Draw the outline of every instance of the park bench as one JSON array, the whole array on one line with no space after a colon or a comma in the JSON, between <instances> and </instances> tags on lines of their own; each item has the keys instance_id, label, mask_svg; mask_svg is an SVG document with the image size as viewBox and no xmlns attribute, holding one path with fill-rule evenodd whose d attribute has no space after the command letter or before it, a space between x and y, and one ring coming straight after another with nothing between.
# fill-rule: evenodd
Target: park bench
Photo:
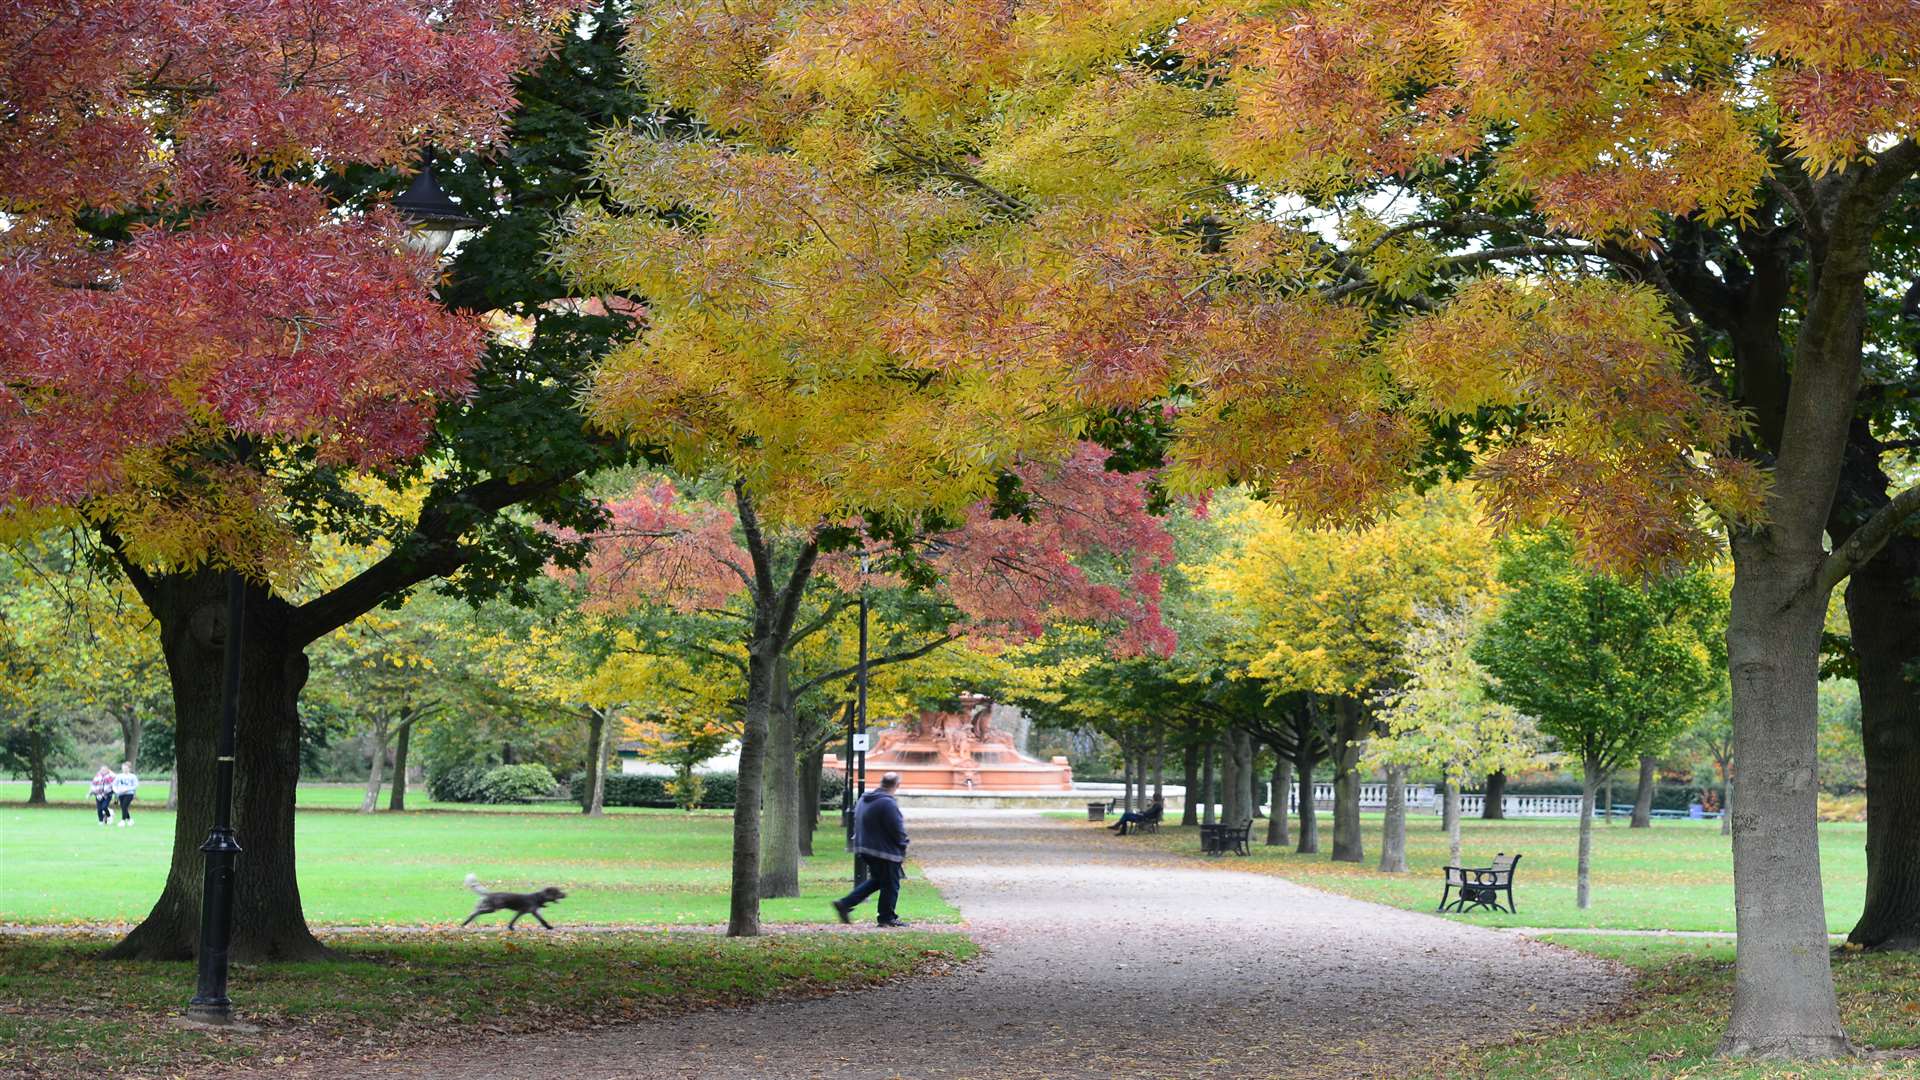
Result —
<instances>
[{"instance_id":1,"label":"park bench","mask_svg":"<svg viewBox=\"0 0 1920 1080\"><path fill-rule=\"evenodd\" d=\"M1509 913L1517 912L1512 892L1514 870L1521 856L1499 853L1488 868L1468 868L1449 866L1444 868L1445 884L1439 911L1463 912L1470 908L1477 909L1488 908ZM1499 898L1504 892L1507 905L1502 906Z\"/></svg>"},{"instance_id":2,"label":"park bench","mask_svg":"<svg viewBox=\"0 0 1920 1080\"><path fill-rule=\"evenodd\" d=\"M1164 805L1146 813L1141 820L1123 824L1121 828L1121 835L1126 835L1130 832L1137 834L1156 831L1164 815Z\"/></svg>"},{"instance_id":3,"label":"park bench","mask_svg":"<svg viewBox=\"0 0 1920 1080\"><path fill-rule=\"evenodd\" d=\"M1248 841L1251 825L1250 820L1238 826L1220 824L1200 826L1203 855L1223 855L1230 852L1243 856L1250 855Z\"/></svg>"}]
</instances>

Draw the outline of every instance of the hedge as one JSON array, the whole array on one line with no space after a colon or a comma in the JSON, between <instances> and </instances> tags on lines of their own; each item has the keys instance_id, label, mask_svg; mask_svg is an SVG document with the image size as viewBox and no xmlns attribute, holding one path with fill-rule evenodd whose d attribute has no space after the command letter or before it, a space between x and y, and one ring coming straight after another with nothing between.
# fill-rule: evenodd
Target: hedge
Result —
<instances>
[{"instance_id":1,"label":"hedge","mask_svg":"<svg viewBox=\"0 0 1920 1080\"><path fill-rule=\"evenodd\" d=\"M671 777L609 773L605 778L603 803L607 806L670 808L678 805L665 788ZM737 777L732 771L700 774L705 786L700 806L713 809L729 809L734 806L737 789ZM838 806L842 784L838 776L823 774L821 789L821 807ZM574 778L570 788L571 798L584 806L587 797L586 776Z\"/></svg>"}]
</instances>

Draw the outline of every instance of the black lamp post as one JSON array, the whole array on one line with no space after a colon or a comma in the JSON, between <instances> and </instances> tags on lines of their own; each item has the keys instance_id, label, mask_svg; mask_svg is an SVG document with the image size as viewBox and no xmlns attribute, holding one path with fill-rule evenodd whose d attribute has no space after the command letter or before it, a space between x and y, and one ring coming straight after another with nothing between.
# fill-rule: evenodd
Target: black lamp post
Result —
<instances>
[{"instance_id":1,"label":"black lamp post","mask_svg":"<svg viewBox=\"0 0 1920 1080\"><path fill-rule=\"evenodd\" d=\"M233 1022L227 990L233 903L233 863L241 849L231 822L236 728L246 596L245 581L236 570L225 573L228 597L220 728L217 735L214 822L201 849L206 855L199 938L197 988L187 1008L188 1020L224 1026ZM436 257L444 252L458 230L478 228L480 222L464 214L446 195L431 172L431 153L424 153L420 170L405 193L393 200L393 207L412 228L408 246Z\"/></svg>"},{"instance_id":2,"label":"black lamp post","mask_svg":"<svg viewBox=\"0 0 1920 1080\"><path fill-rule=\"evenodd\" d=\"M851 850L858 800L866 789L869 610L864 579L869 567L867 557L863 554L860 561L861 577L857 601L858 621L858 650L856 666L856 705L850 724L850 752L847 765L848 814L846 820L848 845ZM864 863L856 853L853 861L854 883L860 884L866 877Z\"/></svg>"},{"instance_id":3,"label":"black lamp post","mask_svg":"<svg viewBox=\"0 0 1920 1080\"><path fill-rule=\"evenodd\" d=\"M189 1020L226 1026L232 1019L227 990L233 898L233 862L241 850L231 823L237 701L240 679L240 652L244 629L245 583L237 571L226 572L228 607L223 647L224 659L221 718L216 747L216 781L214 823L200 849L206 856L201 912L197 989L186 1010Z\"/></svg>"}]
</instances>

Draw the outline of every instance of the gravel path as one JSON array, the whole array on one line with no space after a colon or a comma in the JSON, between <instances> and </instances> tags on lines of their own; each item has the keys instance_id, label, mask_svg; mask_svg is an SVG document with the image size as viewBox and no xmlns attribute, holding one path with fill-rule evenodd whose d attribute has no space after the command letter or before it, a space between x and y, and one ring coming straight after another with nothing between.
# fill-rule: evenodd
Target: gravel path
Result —
<instances>
[{"instance_id":1,"label":"gravel path","mask_svg":"<svg viewBox=\"0 0 1920 1080\"><path fill-rule=\"evenodd\" d=\"M1146 850L1128 841L1052 819L984 815L910 821L921 865L963 912L987 956L953 975L900 983L877 990L574 1034L490 1039L379 1062L329 1063L310 1074L328 1080L460 1078L466 1080L876 1078L1005 1080L1130 1077L1375 1077L1404 1075L1462 1048L1569 1023L1621 996L1626 979L1601 961L1518 937L1314 891L1281 880ZM900 907L909 920L919 883L909 881Z\"/></svg>"}]
</instances>

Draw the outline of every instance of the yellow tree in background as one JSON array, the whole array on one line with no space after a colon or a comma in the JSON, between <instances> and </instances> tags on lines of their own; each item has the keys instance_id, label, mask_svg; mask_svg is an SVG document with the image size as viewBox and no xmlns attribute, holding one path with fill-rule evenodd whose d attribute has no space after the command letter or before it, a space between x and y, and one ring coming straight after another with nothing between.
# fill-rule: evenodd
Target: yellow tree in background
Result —
<instances>
[{"instance_id":1,"label":"yellow tree in background","mask_svg":"<svg viewBox=\"0 0 1920 1080\"><path fill-rule=\"evenodd\" d=\"M1315 529L1271 504L1245 500L1227 511L1223 525L1232 539L1202 572L1202 581L1235 629L1228 651L1244 658L1251 675L1268 680L1273 692L1305 691L1332 715L1328 741L1335 769L1334 860L1360 862L1364 857L1359 820L1358 765L1374 724L1373 699L1397 684L1421 608L1473 602L1493 589L1496 566L1490 529L1470 488L1456 484L1401 498L1369 526L1339 530ZM1397 765L1388 767L1390 808L1406 769ZM1388 846L1398 842L1392 833L1405 824L1390 813Z\"/></svg>"},{"instance_id":2,"label":"yellow tree in background","mask_svg":"<svg viewBox=\"0 0 1920 1080\"><path fill-rule=\"evenodd\" d=\"M1439 772L1444 786L1443 817L1449 840L1449 866L1461 866L1460 791L1470 777L1540 765L1542 740L1533 719L1492 696L1488 675L1472 656L1472 646L1491 614L1490 598L1483 593L1478 600L1421 609L1406 647L1397 684L1381 696L1376 711L1380 726L1367 749L1370 760ZM1405 871L1404 850L1396 866L1382 868Z\"/></svg>"}]
</instances>

